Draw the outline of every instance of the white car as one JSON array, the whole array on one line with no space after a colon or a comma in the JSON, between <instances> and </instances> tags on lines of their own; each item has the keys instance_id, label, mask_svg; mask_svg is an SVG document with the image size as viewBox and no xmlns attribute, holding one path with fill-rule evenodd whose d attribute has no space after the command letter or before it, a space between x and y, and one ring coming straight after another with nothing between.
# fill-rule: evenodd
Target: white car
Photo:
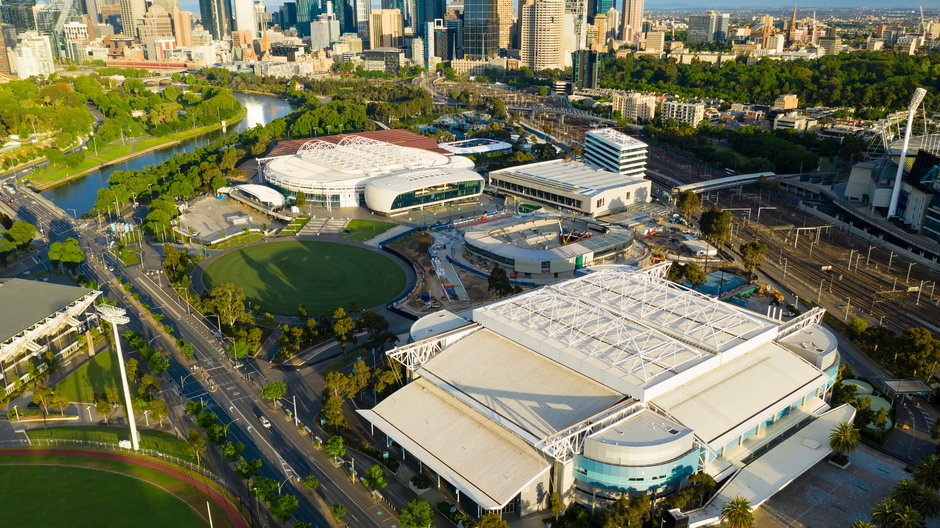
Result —
<instances>
[{"instance_id":1,"label":"white car","mask_svg":"<svg viewBox=\"0 0 940 528\"><path fill-rule=\"evenodd\" d=\"M260 415L259 420L261 424L264 428L270 429L271 425L270 421L265 417Z\"/></svg>"}]
</instances>

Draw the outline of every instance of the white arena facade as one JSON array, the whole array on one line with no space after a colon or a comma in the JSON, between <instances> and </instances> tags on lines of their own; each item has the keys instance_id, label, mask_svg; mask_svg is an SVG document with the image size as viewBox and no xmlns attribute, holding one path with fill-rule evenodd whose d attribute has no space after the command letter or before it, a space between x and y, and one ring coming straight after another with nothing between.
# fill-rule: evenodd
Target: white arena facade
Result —
<instances>
[{"instance_id":1,"label":"white arena facade","mask_svg":"<svg viewBox=\"0 0 940 528\"><path fill-rule=\"evenodd\" d=\"M829 454L828 435L834 426L855 417L850 406L831 409L827 401L840 363L836 338L820 324L824 310L817 308L783 323L666 281L668 262L643 270L618 265L584 270L581 276L504 299L473 310L472 321L389 351L388 356L404 365L411 381L371 409L358 411L404 460L419 460L427 477L456 496L465 510L478 515L491 511L523 516L547 508L549 493L558 492L565 502L594 507L624 495L648 493L661 497L680 488L691 474L704 471L724 485L706 507L691 513L691 527L715 523L721 508L734 495L743 495L755 508Z\"/></svg>"},{"instance_id":2,"label":"white arena facade","mask_svg":"<svg viewBox=\"0 0 940 528\"><path fill-rule=\"evenodd\" d=\"M402 214L410 210L453 201L473 199L483 193L484 179L473 170L475 164L466 157L451 155L441 149L421 148L397 144L379 139L385 135L399 138L408 131L375 131L368 136L364 133L313 139L305 142L293 153L260 159L264 180L289 196L295 196L299 192L305 193L308 203L331 207L354 207L365 206L378 213L388 215ZM413 143L419 142L411 138L406 138Z\"/></svg>"}]
</instances>

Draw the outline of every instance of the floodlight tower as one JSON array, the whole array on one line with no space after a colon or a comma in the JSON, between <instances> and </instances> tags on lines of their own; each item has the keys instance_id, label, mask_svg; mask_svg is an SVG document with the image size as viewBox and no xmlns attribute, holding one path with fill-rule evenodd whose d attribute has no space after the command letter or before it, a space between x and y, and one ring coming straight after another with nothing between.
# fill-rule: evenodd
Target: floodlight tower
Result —
<instances>
[{"instance_id":1,"label":"floodlight tower","mask_svg":"<svg viewBox=\"0 0 940 528\"><path fill-rule=\"evenodd\" d=\"M926 94L926 90L922 88L917 88L914 93L909 105L908 111L907 126L903 142L902 149L890 202L887 218L895 217L901 188L903 172L915 113L917 108L920 104Z\"/></svg>"},{"instance_id":2,"label":"floodlight tower","mask_svg":"<svg viewBox=\"0 0 940 528\"><path fill-rule=\"evenodd\" d=\"M96 308L101 318L106 321L112 324L117 355L121 379L126 403L128 423L130 427L132 447L135 451L139 450L139 439L134 412L132 399L126 372L124 360L122 354L118 329L118 324L127 324L129 320L124 309L108 305L98 305Z\"/></svg>"}]
</instances>

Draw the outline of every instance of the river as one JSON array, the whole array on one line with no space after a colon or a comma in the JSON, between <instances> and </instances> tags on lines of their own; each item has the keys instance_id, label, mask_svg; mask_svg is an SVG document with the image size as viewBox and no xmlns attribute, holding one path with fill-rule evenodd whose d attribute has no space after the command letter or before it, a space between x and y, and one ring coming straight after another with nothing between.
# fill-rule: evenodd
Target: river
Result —
<instances>
[{"instance_id":1,"label":"river","mask_svg":"<svg viewBox=\"0 0 940 528\"><path fill-rule=\"evenodd\" d=\"M80 216L93 208L99 189L106 186L108 178L115 170L138 170L154 164L158 164L175 155L184 152L190 152L225 135L220 129L207 134L186 140L172 147L151 152L115 165L110 166L59 186L46 190L41 194L70 214ZM247 110L246 116L234 126L228 128L227 134L237 133L260 124L264 125L277 118L287 115L291 110L290 103L274 97L254 94L234 93L235 96Z\"/></svg>"}]
</instances>

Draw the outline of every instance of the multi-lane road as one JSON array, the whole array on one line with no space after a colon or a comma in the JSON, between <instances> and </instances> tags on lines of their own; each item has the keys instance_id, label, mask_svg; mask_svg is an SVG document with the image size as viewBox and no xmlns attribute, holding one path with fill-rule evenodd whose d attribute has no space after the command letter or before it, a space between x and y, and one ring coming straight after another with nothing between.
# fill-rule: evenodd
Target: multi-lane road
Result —
<instances>
[{"instance_id":1,"label":"multi-lane road","mask_svg":"<svg viewBox=\"0 0 940 528\"><path fill-rule=\"evenodd\" d=\"M314 448L313 437L304 434L278 410L259 398L259 389L263 374L251 358L243 359L239 368L226 356L224 344L213 331L211 322L189 310L174 292L138 267L113 270L113 266L99 257L107 252L92 222L73 219L46 200L29 191L19 190L16 210L17 218L44 226L45 240L49 243L71 237L78 238L89 259L82 269L83 273L96 280L105 294L127 308L132 321L127 327L163 342L166 348L174 348L171 338L162 334L155 322L139 313L138 306L117 282L118 275L132 284L146 302L162 311L165 323L171 324L183 340L193 346L195 353L192 363L173 353L163 385L175 385L179 394L187 400L202 400L229 426L229 437L246 445L245 458L261 458L264 464L261 474L282 483L284 493L291 492L301 499L295 518L322 526L331 526L327 507L334 503L344 504L348 512L343 521L355 526L386 528L395 524L394 511L368 494L364 487L352 481L347 463L335 466L327 455ZM305 400L298 415L317 435L327 438L314 424L314 413L319 407ZM298 481L309 475L314 476L322 483L317 493L312 496ZM261 416L268 418L271 428L262 426ZM356 469L361 473L365 468L361 459ZM193 364L202 372L195 373ZM145 244L144 251L152 251Z\"/></svg>"}]
</instances>

